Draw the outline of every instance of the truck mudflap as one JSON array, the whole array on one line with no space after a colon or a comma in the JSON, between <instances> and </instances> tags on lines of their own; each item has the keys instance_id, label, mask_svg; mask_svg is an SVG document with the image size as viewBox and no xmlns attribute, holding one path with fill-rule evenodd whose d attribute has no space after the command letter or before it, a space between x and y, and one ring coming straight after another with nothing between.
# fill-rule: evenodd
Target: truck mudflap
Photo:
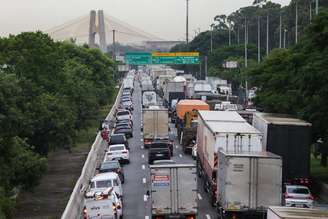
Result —
<instances>
[{"instance_id":1,"label":"truck mudflap","mask_svg":"<svg viewBox=\"0 0 328 219\"><path fill-rule=\"evenodd\" d=\"M265 210L268 210L263 208L259 209L254 209L242 208L244 209L236 208L228 208L226 209L220 206L217 207L218 218L221 219L232 219L230 218L237 219L241 219L262 218L266 218L267 211Z\"/></svg>"}]
</instances>

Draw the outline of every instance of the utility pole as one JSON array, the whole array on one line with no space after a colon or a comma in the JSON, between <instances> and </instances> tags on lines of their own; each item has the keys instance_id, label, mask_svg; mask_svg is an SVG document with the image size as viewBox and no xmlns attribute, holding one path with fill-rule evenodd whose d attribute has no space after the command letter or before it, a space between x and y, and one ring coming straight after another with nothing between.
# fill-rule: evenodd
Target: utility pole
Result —
<instances>
[{"instance_id":1,"label":"utility pole","mask_svg":"<svg viewBox=\"0 0 328 219\"><path fill-rule=\"evenodd\" d=\"M266 55L269 55L269 13L268 11L267 18L267 32L266 47Z\"/></svg>"},{"instance_id":2,"label":"utility pole","mask_svg":"<svg viewBox=\"0 0 328 219\"><path fill-rule=\"evenodd\" d=\"M295 25L295 44L299 43L298 42L298 1L296 1L295 9L296 9Z\"/></svg>"},{"instance_id":3,"label":"utility pole","mask_svg":"<svg viewBox=\"0 0 328 219\"><path fill-rule=\"evenodd\" d=\"M231 24L230 20L228 21L229 25L229 46L231 46Z\"/></svg>"},{"instance_id":4,"label":"utility pole","mask_svg":"<svg viewBox=\"0 0 328 219\"><path fill-rule=\"evenodd\" d=\"M260 63L261 59L261 37L260 30L261 32L260 21L260 16L258 16L258 63Z\"/></svg>"},{"instance_id":5,"label":"utility pole","mask_svg":"<svg viewBox=\"0 0 328 219\"><path fill-rule=\"evenodd\" d=\"M205 56L205 71L204 73L205 75L204 79L205 81L208 73L208 58L209 57Z\"/></svg>"},{"instance_id":6,"label":"utility pole","mask_svg":"<svg viewBox=\"0 0 328 219\"><path fill-rule=\"evenodd\" d=\"M189 0L186 0L186 42L188 46L189 43Z\"/></svg>"},{"instance_id":7,"label":"utility pole","mask_svg":"<svg viewBox=\"0 0 328 219\"><path fill-rule=\"evenodd\" d=\"M116 60L116 45L115 36L116 30L112 30L113 34L113 57L114 63Z\"/></svg>"},{"instance_id":8,"label":"utility pole","mask_svg":"<svg viewBox=\"0 0 328 219\"><path fill-rule=\"evenodd\" d=\"M247 32L248 32L247 29L247 19L245 15L245 41L244 39L245 43L244 41L245 47L245 67L246 69L248 65L247 61L248 63L248 59L247 55L248 57L247 51L248 53L247 48L248 39Z\"/></svg>"},{"instance_id":9,"label":"utility pole","mask_svg":"<svg viewBox=\"0 0 328 219\"><path fill-rule=\"evenodd\" d=\"M312 2L311 0L309 5L310 9L310 16L309 14L310 18L310 25L312 22Z\"/></svg>"},{"instance_id":10,"label":"utility pole","mask_svg":"<svg viewBox=\"0 0 328 219\"><path fill-rule=\"evenodd\" d=\"M284 29L284 48L286 48L286 37L287 29Z\"/></svg>"},{"instance_id":11,"label":"utility pole","mask_svg":"<svg viewBox=\"0 0 328 219\"><path fill-rule=\"evenodd\" d=\"M316 0L316 15L318 15L319 11L319 0Z\"/></svg>"},{"instance_id":12,"label":"utility pole","mask_svg":"<svg viewBox=\"0 0 328 219\"><path fill-rule=\"evenodd\" d=\"M211 34L210 47L210 51L212 54L213 50L213 23L211 26Z\"/></svg>"},{"instance_id":13,"label":"utility pole","mask_svg":"<svg viewBox=\"0 0 328 219\"><path fill-rule=\"evenodd\" d=\"M240 28L238 25L237 36L237 44L240 45Z\"/></svg>"},{"instance_id":14,"label":"utility pole","mask_svg":"<svg viewBox=\"0 0 328 219\"><path fill-rule=\"evenodd\" d=\"M282 15L280 10L280 19L279 34L279 48L282 48Z\"/></svg>"}]
</instances>

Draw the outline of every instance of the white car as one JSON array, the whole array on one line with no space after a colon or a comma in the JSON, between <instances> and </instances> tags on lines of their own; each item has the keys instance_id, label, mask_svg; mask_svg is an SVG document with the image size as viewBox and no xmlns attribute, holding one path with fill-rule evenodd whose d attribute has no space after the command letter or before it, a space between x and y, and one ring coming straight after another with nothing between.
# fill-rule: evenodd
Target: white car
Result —
<instances>
[{"instance_id":1,"label":"white car","mask_svg":"<svg viewBox=\"0 0 328 219\"><path fill-rule=\"evenodd\" d=\"M123 217L123 210L122 201L114 191L112 186L100 193L92 192L87 192L85 195L85 199L83 213L83 217L84 219L88 219L92 218L94 219L113 218L118 218L122 219Z\"/></svg>"},{"instance_id":2,"label":"white car","mask_svg":"<svg viewBox=\"0 0 328 219\"><path fill-rule=\"evenodd\" d=\"M122 186L121 181L117 173L111 172L106 172L108 173L104 173L98 174L92 178L89 187L88 192L101 193L105 191L107 189L111 187L112 187L114 192L115 192L120 196L124 195L123 194Z\"/></svg>"},{"instance_id":3,"label":"white car","mask_svg":"<svg viewBox=\"0 0 328 219\"><path fill-rule=\"evenodd\" d=\"M196 160L197 156L197 144L195 144L192 149L192 158Z\"/></svg>"},{"instance_id":4,"label":"white car","mask_svg":"<svg viewBox=\"0 0 328 219\"><path fill-rule=\"evenodd\" d=\"M119 120L132 120L132 116L130 112L131 111L125 110L121 110L123 111L118 111L116 114L116 119Z\"/></svg>"},{"instance_id":5,"label":"white car","mask_svg":"<svg viewBox=\"0 0 328 219\"><path fill-rule=\"evenodd\" d=\"M287 185L286 187L286 191L284 195L284 202L285 206L290 207L310 208L314 207L313 206L314 199L308 187L304 186L296 185Z\"/></svg>"},{"instance_id":6,"label":"white car","mask_svg":"<svg viewBox=\"0 0 328 219\"><path fill-rule=\"evenodd\" d=\"M109 146L107 151L105 155L104 162L113 160L117 160L121 163L128 163L130 162L129 157L129 149L128 151L124 144L114 144L116 145L111 145Z\"/></svg>"}]
</instances>

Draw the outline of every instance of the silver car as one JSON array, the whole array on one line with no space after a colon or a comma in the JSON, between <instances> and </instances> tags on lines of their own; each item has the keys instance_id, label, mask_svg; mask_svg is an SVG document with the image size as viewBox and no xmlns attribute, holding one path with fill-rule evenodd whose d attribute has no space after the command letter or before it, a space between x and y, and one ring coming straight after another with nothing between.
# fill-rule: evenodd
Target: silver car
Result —
<instances>
[{"instance_id":1,"label":"silver car","mask_svg":"<svg viewBox=\"0 0 328 219\"><path fill-rule=\"evenodd\" d=\"M287 185L286 187L286 191L284 195L284 202L285 206L290 207L310 208L312 208L314 199L308 187L304 186L296 185Z\"/></svg>"}]
</instances>

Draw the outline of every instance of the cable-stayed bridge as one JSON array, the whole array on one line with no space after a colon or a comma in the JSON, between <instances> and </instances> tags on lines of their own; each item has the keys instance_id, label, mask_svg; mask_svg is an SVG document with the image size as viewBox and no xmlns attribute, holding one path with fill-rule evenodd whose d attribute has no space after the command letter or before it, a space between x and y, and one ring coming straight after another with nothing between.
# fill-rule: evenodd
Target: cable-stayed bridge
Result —
<instances>
[{"instance_id":1,"label":"cable-stayed bridge","mask_svg":"<svg viewBox=\"0 0 328 219\"><path fill-rule=\"evenodd\" d=\"M90 47L98 47L105 52L107 51L107 46L113 42L113 34L117 43L125 45L133 45L157 47L171 47L180 42L178 41L166 41L158 37L133 26L112 16L105 14L101 9L97 12L92 10L89 14L67 22L59 26L57 26L46 31L53 39L61 41L64 40L74 39L76 43L81 44L87 43Z\"/></svg>"}]
</instances>

